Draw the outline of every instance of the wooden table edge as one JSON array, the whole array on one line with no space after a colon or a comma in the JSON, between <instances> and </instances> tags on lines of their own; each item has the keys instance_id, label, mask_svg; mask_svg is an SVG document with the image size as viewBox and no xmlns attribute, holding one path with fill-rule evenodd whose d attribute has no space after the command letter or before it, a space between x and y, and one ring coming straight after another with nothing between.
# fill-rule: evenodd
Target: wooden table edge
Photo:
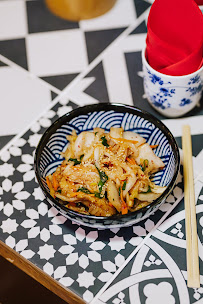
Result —
<instances>
[{"instance_id":1,"label":"wooden table edge","mask_svg":"<svg viewBox=\"0 0 203 304\"><path fill-rule=\"evenodd\" d=\"M63 286L57 281L49 275L44 272L38 267L22 256L14 250L8 246L0 240L0 255L27 274L55 294L65 301L70 304L85 304L86 302L81 298L77 295L75 294L69 289Z\"/></svg>"}]
</instances>

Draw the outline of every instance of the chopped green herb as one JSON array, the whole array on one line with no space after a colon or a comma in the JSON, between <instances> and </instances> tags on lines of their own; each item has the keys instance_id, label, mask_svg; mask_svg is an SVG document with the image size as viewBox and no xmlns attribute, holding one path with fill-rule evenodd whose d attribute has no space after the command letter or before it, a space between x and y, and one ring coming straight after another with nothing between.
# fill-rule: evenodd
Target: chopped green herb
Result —
<instances>
[{"instance_id":1,"label":"chopped green herb","mask_svg":"<svg viewBox=\"0 0 203 304\"><path fill-rule=\"evenodd\" d=\"M82 161L82 160L84 156L84 155L83 153L80 157L80 161Z\"/></svg>"},{"instance_id":2,"label":"chopped green herb","mask_svg":"<svg viewBox=\"0 0 203 304\"><path fill-rule=\"evenodd\" d=\"M107 147L109 147L109 143L108 145L107 140L105 136L103 136L101 137L102 143L103 145Z\"/></svg>"},{"instance_id":3,"label":"chopped green herb","mask_svg":"<svg viewBox=\"0 0 203 304\"><path fill-rule=\"evenodd\" d=\"M74 162L74 166L80 164L82 162L80 161L75 158L69 158L68 161L73 161Z\"/></svg>"},{"instance_id":4,"label":"chopped green herb","mask_svg":"<svg viewBox=\"0 0 203 304\"><path fill-rule=\"evenodd\" d=\"M118 190L119 195L119 197L121 192L121 188L120 186Z\"/></svg>"},{"instance_id":5,"label":"chopped green herb","mask_svg":"<svg viewBox=\"0 0 203 304\"><path fill-rule=\"evenodd\" d=\"M105 183L108 179L108 177L105 173L105 172L99 170L97 166L95 164L96 169L97 168L100 178L100 180L98 184L99 190L99 192L101 192L103 187Z\"/></svg>"},{"instance_id":6,"label":"chopped green herb","mask_svg":"<svg viewBox=\"0 0 203 304\"><path fill-rule=\"evenodd\" d=\"M126 188L126 181L124 181L122 188L122 190L125 190Z\"/></svg>"},{"instance_id":7,"label":"chopped green herb","mask_svg":"<svg viewBox=\"0 0 203 304\"><path fill-rule=\"evenodd\" d=\"M143 172L145 171L148 166L149 162L148 159L146 159L143 161L143 165L139 165L141 168Z\"/></svg>"},{"instance_id":8,"label":"chopped green herb","mask_svg":"<svg viewBox=\"0 0 203 304\"><path fill-rule=\"evenodd\" d=\"M95 136L97 133L99 132L95 132Z\"/></svg>"},{"instance_id":9,"label":"chopped green herb","mask_svg":"<svg viewBox=\"0 0 203 304\"><path fill-rule=\"evenodd\" d=\"M147 168L149 163L148 159L145 159L143 163L143 171L147 170L146 169L146 166Z\"/></svg>"},{"instance_id":10,"label":"chopped green herb","mask_svg":"<svg viewBox=\"0 0 203 304\"><path fill-rule=\"evenodd\" d=\"M106 175L104 171L100 171L97 166L95 167L97 168L100 178L100 180L104 183L108 180L108 176Z\"/></svg>"},{"instance_id":11,"label":"chopped green herb","mask_svg":"<svg viewBox=\"0 0 203 304\"><path fill-rule=\"evenodd\" d=\"M102 186L103 188L104 183L100 180L98 184L99 189L100 193L102 190Z\"/></svg>"},{"instance_id":12,"label":"chopped green herb","mask_svg":"<svg viewBox=\"0 0 203 304\"><path fill-rule=\"evenodd\" d=\"M150 193L151 191L152 193L151 188L149 184L148 189L146 192L140 192L143 194Z\"/></svg>"},{"instance_id":13,"label":"chopped green herb","mask_svg":"<svg viewBox=\"0 0 203 304\"><path fill-rule=\"evenodd\" d=\"M77 191L78 192L82 192L87 194L91 194L91 193L88 189L84 187L80 187Z\"/></svg>"},{"instance_id":14,"label":"chopped green herb","mask_svg":"<svg viewBox=\"0 0 203 304\"><path fill-rule=\"evenodd\" d=\"M104 171L100 171L100 173L99 173L101 181L104 183L108 180L108 176L106 175Z\"/></svg>"},{"instance_id":15,"label":"chopped green herb","mask_svg":"<svg viewBox=\"0 0 203 304\"><path fill-rule=\"evenodd\" d=\"M95 196L95 197L99 198L103 198L103 197L100 192L94 192Z\"/></svg>"},{"instance_id":16,"label":"chopped green herb","mask_svg":"<svg viewBox=\"0 0 203 304\"><path fill-rule=\"evenodd\" d=\"M61 190L59 189L56 191L59 193L61 193Z\"/></svg>"}]
</instances>

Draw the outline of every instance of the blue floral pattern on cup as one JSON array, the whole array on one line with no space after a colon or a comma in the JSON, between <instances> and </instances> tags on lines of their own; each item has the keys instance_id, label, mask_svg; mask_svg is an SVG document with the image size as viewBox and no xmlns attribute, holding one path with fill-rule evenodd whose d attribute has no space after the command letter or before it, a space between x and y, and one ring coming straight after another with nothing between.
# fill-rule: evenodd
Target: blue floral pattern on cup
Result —
<instances>
[{"instance_id":1,"label":"blue floral pattern on cup","mask_svg":"<svg viewBox=\"0 0 203 304\"><path fill-rule=\"evenodd\" d=\"M175 93L175 89L161 88L157 94L155 94L152 96L151 97L153 101L153 103L156 107L160 107L162 109L170 108L171 107L171 103L169 102L167 97L172 97Z\"/></svg>"},{"instance_id":2,"label":"blue floral pattern on cup","mask_svg":"<svg viewBox=\"0 0 203 304\"><path fill-rule=\"evenodd\" d=\"M196 77L192 77L188 83L188 85L198 83L202 82L201 81L201 79L199 75L194 76Z\"/></svg>"},{"instance_id":3,"label":"blue floral pattern on cup","mask_svg":"<svg viewBox=\"0 0 203 304\"><path fill-rule=\"evenodd\" d=\"M202 80L200 76L200 72L196 74L195 73L191 74L191 77L187 77L187 75L182 77L176 76L170 76L157 72L147 65L143 64L144 74L144 87L146 96L153 107L154 107L160 112L168 116L176 117L184 114L192 109L197 103L201 96L202 89L203 85Z\"/></svg>"},{"instance_id":4,"label":"blue floral pattern on cup","mask_svg":"<svg viewBox=\"0 0 203 304\"><path fill-rule=\"evenodd\" d=\"M190 92L191 93L190 96L196 95L197 94L202 91L202 84L200 84L196 87L191 87L187 88L186 92Z\"/></svg>"},{"instance_id":5,"label":"blue floral pattern on cup","mask_svg":"<svg viewBox=\"0 0 203 304\"><path fill-rule=\"evenodd\" d=\"M179 105L182 107L191 103L192 102L191 99L185 98L183 98L180 103Z\"/></svg>"},{"instance_id":6,"label":"blue floral pattern on cup","mask_svg":"<svg viewBox=\"0 0 203 304\"><path fill-rule=\"evenodd\" d=\"M150 72L148 68L147 71L147 72L149 76L149 78L153 84L156 84L158 82L159 85L163 85L164 83L165 82L161 79L162 78ZM167 84L171 84L171 82L167 82Z\"/></svg>"},{"instance_id":7,"label":"blue floral pattern on cup","mask_svg":"<svg viewBox=\"0 0 203 304\"><path fill-rule=\"evenodd\" d=\"M171 107L171 103L169 101L168 97L173 97L173 96L175 93L175 88L166 87L166 85L170 85L171 83L170 81L166 82L164 82L161 78L154 74L149 71L149 69L147 69L147 71L150 81L154 84L158 83L160 86L159 90L156 94L150 95L150 97L154 106L162 109L166 109Z\"/></svg>"}]
</instances>

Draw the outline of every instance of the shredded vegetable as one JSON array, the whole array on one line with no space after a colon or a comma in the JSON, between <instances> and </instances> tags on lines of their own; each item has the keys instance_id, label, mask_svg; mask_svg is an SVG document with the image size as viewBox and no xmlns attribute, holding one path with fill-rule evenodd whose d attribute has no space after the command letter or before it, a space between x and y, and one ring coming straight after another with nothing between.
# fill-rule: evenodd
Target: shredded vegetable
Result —
<instances>
[{"instance_id":1,"label":"shredded vegetable","mask_svg":"<svg viewBox=\"0 0 203 304\"><path fill-rule=\"evenodd\" d=\"M111 216L118 213L125 214L138 210L143 207L146 206L162 194L165 188L154 184L150 178L153 173L163 168L164 164L161 159L154 154L153 150L157 145L150 146L144 138L134 132L125 131L121 128L111 128L109 133L105 133L104 129L96 128L91 132L83 132L77 135L75 131L67 137L69 144L66 151L62 154L65 159L53 174L46 177L47 186L49 187L51 195L59 200L64 205L70 209L81 213L99 216Z\"/></svg>"}]
</instances>

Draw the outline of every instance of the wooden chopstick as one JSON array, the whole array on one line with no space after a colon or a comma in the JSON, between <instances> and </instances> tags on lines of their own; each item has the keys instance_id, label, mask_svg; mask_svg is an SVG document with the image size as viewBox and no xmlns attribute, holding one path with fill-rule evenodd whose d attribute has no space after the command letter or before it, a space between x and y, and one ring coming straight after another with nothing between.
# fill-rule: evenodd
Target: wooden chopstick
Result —
<instances>
[{"instance_id":1,"label":"wooden chopstick","mask_svg":"<svg viewBox=\"0 0 203 304\"><path fill-rule=\"evenodd\" d=\"M192 145L190 127L189 125L184 125L182 131L182 137L183 159L184 186L185 197L184 202L185 200L185 214L186 234L187 268L187 287L199 288L200 286L199 260L198 247L197 227L196 216L196 209L195 202L194 183L193 166L192 157Z\"/></svg>"}]
</instances>

